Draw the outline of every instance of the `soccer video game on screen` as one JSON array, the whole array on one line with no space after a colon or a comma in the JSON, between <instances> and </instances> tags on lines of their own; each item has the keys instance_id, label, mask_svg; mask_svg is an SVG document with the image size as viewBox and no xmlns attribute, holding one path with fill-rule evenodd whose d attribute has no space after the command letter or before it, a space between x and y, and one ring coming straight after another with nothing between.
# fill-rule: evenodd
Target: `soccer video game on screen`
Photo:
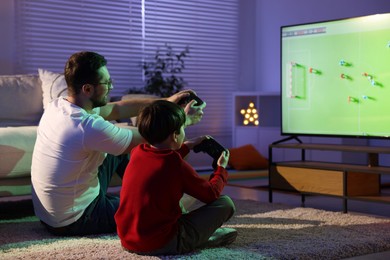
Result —
<instances>
[{"instance_id":1,"label":"soccer video game on screen","mask_svg":"<svg viewBox=\"0 0 390 260\"><path fill-rule=\"evenodd\" d=\"M281 27L281 90L282 112L282 132L286 134L295 134L380 137L390 137L390 14L380 14L369 16Z\"/></svg>"}]
</instances>

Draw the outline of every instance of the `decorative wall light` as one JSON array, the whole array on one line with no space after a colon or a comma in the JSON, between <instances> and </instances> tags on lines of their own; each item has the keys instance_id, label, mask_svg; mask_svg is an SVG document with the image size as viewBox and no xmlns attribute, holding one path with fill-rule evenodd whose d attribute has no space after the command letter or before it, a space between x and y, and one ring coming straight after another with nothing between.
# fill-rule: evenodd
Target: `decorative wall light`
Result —
<instances>
[{"instance_id":1,"label":"decorative wall light","mask_svg":"<svg viewBox=\"0 0 390 260\"><path fill-rule=\"evenodd\" d=\"M254 102L250 101L247 109L241 109L240 112L244 117L243 121L243 125L251 125L249 124L255 125L259 125L257 109L255 107Z\"/></svg>"}]
</instances>

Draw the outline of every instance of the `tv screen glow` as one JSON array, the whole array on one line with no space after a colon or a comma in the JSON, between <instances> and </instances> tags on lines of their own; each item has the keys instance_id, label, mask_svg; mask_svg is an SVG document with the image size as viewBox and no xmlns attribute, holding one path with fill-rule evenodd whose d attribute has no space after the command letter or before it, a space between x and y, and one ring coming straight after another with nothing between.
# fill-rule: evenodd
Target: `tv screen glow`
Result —
<instances>
[{"instance_id":1,"label":"tv screen glow","mask_svg":"<svg viewBox=\"0 0 390 260\"><path fill-rule=\"evenodd\" d=\"M288 26L281 26L281 105L282 135L311 135L326 136L386 138L390 136L390 14L377 14L368 16Z\"/></svg>"}]
</instances>

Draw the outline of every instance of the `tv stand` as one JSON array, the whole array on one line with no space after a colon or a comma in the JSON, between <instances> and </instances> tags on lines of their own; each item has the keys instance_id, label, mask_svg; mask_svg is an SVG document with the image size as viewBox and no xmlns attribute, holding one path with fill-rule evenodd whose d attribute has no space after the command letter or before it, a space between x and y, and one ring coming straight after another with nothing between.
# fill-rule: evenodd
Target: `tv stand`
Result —
<instances>
[{"instance_id":1,"label":"tv stand","mask_svg":"<svg viewBox=\"0 0 390 260\"><path fill-rule=\"evenodd\" d=\"M302 142L297 136L292 136L285 138L277 141L271 144L273 144L273 145L289 141L294 139L295 140L299 142L299 143L303 143Z\"/></svg>"},{"instance_id":2,"label":"tv stand","mask_svg":"<svg viewBox=\"0 0 390 260\"><path fill-rule=\"evenodd\" d=\"M348 200L363 200L390 203L390 194L386 195L381 193L381 187L380 178L382 174L390 175L390 167L379 166L378 161L378 154L390 154L390 147L377 147L361 146L326 144L284 143L278 141L269 146L269 202L273 201L272 194L274 190L293 192L298 193L302 195L302 204L304 207L305 199L305 195L313 194L340 197L343 201L343 211L348 212ZM368 157L368 165L349 164L329 162L307 161L305 155L305 150L311 150L334 151L365 153ZM272 158L273 149L295 149L301 151L301 159L297 161L290 161L274 162Z\"/></svg>"}]
</instances>

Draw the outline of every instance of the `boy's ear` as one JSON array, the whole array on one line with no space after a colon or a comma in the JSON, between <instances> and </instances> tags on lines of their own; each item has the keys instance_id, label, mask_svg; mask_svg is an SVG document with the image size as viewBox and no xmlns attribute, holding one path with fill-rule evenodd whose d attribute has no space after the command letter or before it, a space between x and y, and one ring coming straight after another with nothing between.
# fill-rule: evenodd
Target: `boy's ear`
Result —
<instances>
[{"instance_id":1,"label":"boy's ear","mask_svg":"<svg viewBox=\"0 0 390 260\"><path fill-rule=\"evenodd\" d=\"M173 132L171 136L173 141L176 142L178 141L178 137L177 139L178 136L178 133L174 132Z\"/></svg>"},{"instance_id":2,"label":"boy's ear","mask_svg":"<svg viewBox=\"0 0 390 260\"><path fill-rule=\"evenodd\" d=\"M175 131L172 133L172 137L173 139L172 140L176 142L178 142L178 136L180 135L180 131Z\"/></svg>"}]
</instances>

